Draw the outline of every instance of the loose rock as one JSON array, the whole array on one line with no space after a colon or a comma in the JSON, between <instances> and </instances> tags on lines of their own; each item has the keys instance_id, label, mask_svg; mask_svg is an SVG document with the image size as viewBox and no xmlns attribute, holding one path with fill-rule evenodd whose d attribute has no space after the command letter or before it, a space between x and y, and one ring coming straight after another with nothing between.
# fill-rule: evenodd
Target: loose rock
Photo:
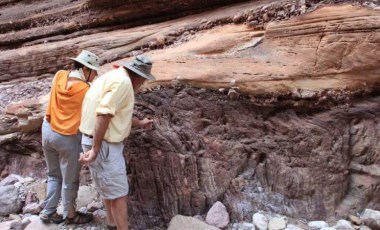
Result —
<instances>
[{"instance_id":1,"label":"loose rock","mask_svg":"<svg viewBox=\"0 0 380 230\"><path fill-rule=\"evenodd\" d=\"M209 225L199 220L192 217L187 217L180 215L176 215L178 216L173 217L169 224L168 230L175 230L184 229L184 226L186 226L186 230L219 230L219 228Z\"/></svg>"},{"instance_id":2,"label":"loose rock","mask_svg":"<svg viewBox=\"0 0 380 230\"><path fill-rule=\"evenodd\" d=\"M253 224L260 230L266 230L268 227L268 221L267 217L260 213L255 213L253 216Z\"/></svg>"},{"instance_id":3,"label":"loose rock","mask_svg":"<svg viewBox=\"0 0 380 230\"><path fill-rule=\"evenodd\" d=\"M325 227L329 227L329 225L324 221L312 221L308 223L308 226L312 228L321 229Z\"/></svg>"},{"instance_id":4,"label":"loose rock","mask_svg":"<svg viewBox=\"0 0 380 230\"><path fill-rule=\"evenodd\" d=\"M364 224L372 229L380 229L380 211L373 210L369 209L365 209L361 215L360 218L361 220Z\"/></svg>"},{"instance_id":5,"label":"loose rock","mask_svg":"<svg viewBox=\"0 0 380 230\"><path fill-rule=\"evenodd\" d=\"M19 189L17 188L13 185L10 185L6 186L0 187L0 216L3 216L8 215L13 213L17 213L22 210L22 205L21 200L19 196Z\"/></svg>"},{"instance_id":6,"label":"loose rock","mask_svg":"<svg viewBox=\"0 0 380 230\"><path fill-rule=\"evenodd\" d=\"M217 201L208 212L206 218L206 223L220 228L224 228L228 225L229 221L229 215L226 209L226 208L221 202Z\"/></svg>"}]
</instances>

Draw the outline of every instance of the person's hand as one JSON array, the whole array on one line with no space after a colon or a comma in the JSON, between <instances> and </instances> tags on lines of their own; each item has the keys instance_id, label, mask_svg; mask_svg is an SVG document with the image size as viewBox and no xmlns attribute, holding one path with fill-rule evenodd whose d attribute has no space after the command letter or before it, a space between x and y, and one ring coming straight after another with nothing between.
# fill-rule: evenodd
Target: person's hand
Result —
<instances>
[{"instance_id":1,"label":"person's hand","mask_svg":"<svg viewBox=\"0 0 380 230\"><path fill-rule=\"evenodd\" d=\"M146 129L152 129L153 125L153 121L152 119L144 118L144 119L140 121L140 127Z\"/></svg>"},{"instance_id":2,"label":"person's hand","mask_svg":"<svg viewBox=\"0 0 380 230\"><path fill-rule=\"evenodd\" d=\"M93 162L96 158L97 156L97 152L96 152L92 149L90 150L85 153L81 153L80 155L79 162L83 164L89 164Z\"/></svg>"}]
</instances>

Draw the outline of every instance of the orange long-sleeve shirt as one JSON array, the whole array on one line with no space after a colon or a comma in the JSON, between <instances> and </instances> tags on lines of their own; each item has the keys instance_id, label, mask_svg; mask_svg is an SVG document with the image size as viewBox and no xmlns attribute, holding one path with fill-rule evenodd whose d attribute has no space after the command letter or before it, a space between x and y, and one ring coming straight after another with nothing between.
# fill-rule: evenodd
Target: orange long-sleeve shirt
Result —
<instances>
[{"instance_id":1,"label":"orange long-sleeve shirt","mask_svg":"<svg viewBox=\"0 0 380 230\"><path fill-rule=\"evenodd\" d=\"M73 135L78 133L78 129L80 124L82 108L82 103L86 93L89 89L89 85L85 82L79 81L66 89L66 84L68 80L69 71L61 70L56 73L53 81L51 90L50 95L50 99L47 107L46 114L47 119L50 123L52 130L63 135Z\"/></svg>"}]
</instances>

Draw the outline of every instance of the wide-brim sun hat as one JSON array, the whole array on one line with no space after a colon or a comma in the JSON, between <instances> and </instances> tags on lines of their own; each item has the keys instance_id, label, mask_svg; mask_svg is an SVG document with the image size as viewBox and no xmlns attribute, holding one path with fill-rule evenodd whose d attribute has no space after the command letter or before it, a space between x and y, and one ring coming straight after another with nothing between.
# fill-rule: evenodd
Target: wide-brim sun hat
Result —
<instances>
[{"instance_id":1,"label":"wide-brim sun hat","mask_svg":"<svg viewBox=\"0 0 380 230\"><path fill-rule=\"evenodd\" d=\"M89 68L96 71L99 71L100 67L100 61L98 56L91 52L86 50L82 50L82 52L75 58L69 58L71 59L79 63L80 63Z\"/></svg>"},{"instance_id":2,"label":"wide-brim sun hat","mask_svg":"<svg viewBox=\"0 0 380 230\"><path fill-rule=\"evenodd\" d=\"M151 74L152 64L151 60L147 57L143 55L138 55L133 61L127 62L121 62L120 64L125 67L132 71L140 76L149 80L156 80L155 76L154 76Z\"/></svg>"}]
</instances>

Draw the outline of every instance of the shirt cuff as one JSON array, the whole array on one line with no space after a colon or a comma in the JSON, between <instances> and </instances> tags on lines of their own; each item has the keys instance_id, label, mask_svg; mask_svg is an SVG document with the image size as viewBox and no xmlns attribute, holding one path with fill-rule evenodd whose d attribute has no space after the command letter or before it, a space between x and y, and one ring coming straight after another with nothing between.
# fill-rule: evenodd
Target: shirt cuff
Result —
<instances>
[{"instance_id":1,"label":"shirt cuff","mask_svg":"<svg viewBox=\"0 0 380 230\"><path fill-rule=\"evenodd\" d=\"M110 115L114 116L115 115L115 111L109 108L97 108L96 110L96 114L98 115L102 114L100 115Z\"/></svg>"}]
</instances>

